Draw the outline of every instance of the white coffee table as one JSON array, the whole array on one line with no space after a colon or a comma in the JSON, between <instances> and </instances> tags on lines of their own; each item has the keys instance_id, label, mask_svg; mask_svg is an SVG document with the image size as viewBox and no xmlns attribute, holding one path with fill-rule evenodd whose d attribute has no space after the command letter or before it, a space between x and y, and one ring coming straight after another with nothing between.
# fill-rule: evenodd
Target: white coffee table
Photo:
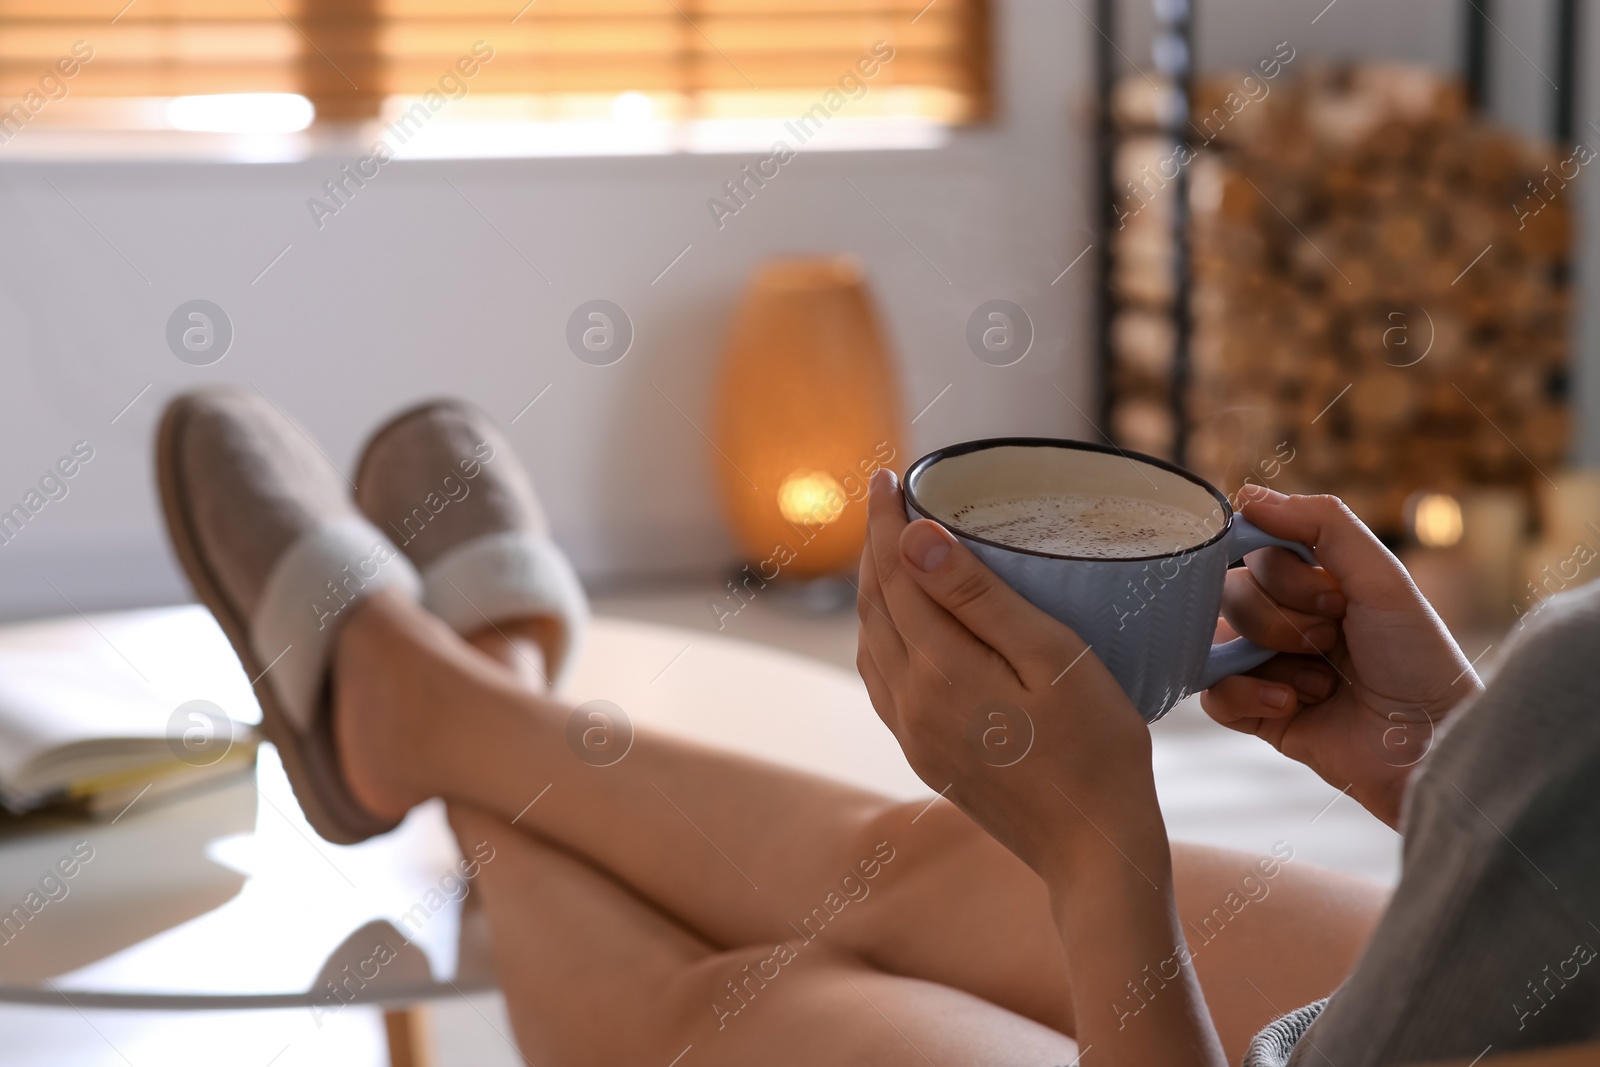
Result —
<instances>
[{"instance_id":1,"label":"white coffee table","mask_svg":"<svg viewBox=\"0 0 1600 1067\"><path fill-rule=\"evenodd\" d=\"M422 1004L492 988L485 932L469 893L464 903L449 899L459 855L437 802L419 807L395 832L351 848L319 840L300 815L272 747L264 745L255 771L201 793L164 801L138 801L114 820L0 824L0 909L18 903L60 857L85 840L94 855L68 883L68 895L49 903L0 949L0 1001L63 1009L205 1010L301 1007L318 1014L357 1004L384 1008L394 1065L428 1063L428 1051L419 1038ZM871 709L859 680L844 671L762 646L646 623L600 619L563 695L575 703L600 697L617 703L632 719L907 798L928 795ZM187 607L64 619L0 628L0 648L66 650L141 676L172 707L193 699L209 699L243 722L260 718L246 680L209 614ZM369 962L380 940L396 953L393 961L374 968ZM344 989L335 1000L327 983L340 978Z\"/></svg>"}]
</instances>

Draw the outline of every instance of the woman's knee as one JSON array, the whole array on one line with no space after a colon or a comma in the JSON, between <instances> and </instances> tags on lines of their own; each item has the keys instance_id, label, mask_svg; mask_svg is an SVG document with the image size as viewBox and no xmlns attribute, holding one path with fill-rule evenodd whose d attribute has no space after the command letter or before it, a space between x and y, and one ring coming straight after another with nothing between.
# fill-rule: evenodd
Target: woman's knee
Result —
<instances>
[{"instance_id":1,"label":"woman's knee","mask_svg":"<svg viewBox=\"0 0 1600 1067\"><path fill-rule=\"evenodd\" d=\"M855 835L848 855L852 861L809 917L813 925L830 913L842 918L852 911L857 921L839 924L842 930L853 927L871 933L880 925L872 921L872 913L887 911L899 914L918 907L915 901L944 896L947 887L959 881L960 875L999 857L1009 861L1009 855L961 811L946 801L920 801L891 804L864 821ZM848 952L861 949L848 935L836 946Z\"/></svg>"},{"instance_id":2,"label":"woman's knee","mask_svg":"<svg viewBox=\"0 0 1600 1067\"><path fill-rule=\"evenodd\" d=\"M896 861L902 858L937 857L969 845L978 839L989 840L980 828L953 804L941 798L926 799L888 804L864 821L858 836L856 851L873 854L894 852Z\"/></svg>"},{"instance_id":3,"label":"woman's knee","mask_svg":"<svg viewBox=\"0 0 1600 1067\"><path fill-rule=\"evenodd\" d=\"M806 999L817 985L862 966L860 962L822 943L810 943L798 937L768 945L755 945L714 952L682 968L660 997L655 1023L659 1036L653 1044L681 1048L684 1044L706 1040L715 1035L752 1029L756 1019L784 1010L772 1005L795 1004Z\"/></svg>"}]
</instances>

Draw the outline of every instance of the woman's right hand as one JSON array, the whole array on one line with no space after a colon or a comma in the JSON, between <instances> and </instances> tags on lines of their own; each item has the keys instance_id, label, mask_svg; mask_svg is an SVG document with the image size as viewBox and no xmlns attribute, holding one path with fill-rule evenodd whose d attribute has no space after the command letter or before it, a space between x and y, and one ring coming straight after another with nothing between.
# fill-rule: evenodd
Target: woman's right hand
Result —
<instances>
[{"instance_id":1,"label":"woman's right hand","mask_svg":"<svg viewBox=\"0 0 1600 1067\"><path fill-rule=\"evenodd\" d=\"M1312 567L1285 550L1272 547L1250 554L1246 569L1230 570L1221 608L1228 629L1281 654L1248 675L1227 677L1201 695L1202 708L1221 725L1262 737L1287 756L1309 766L1333 786L1344 789L1383 822L1397 829L1401 799L1412 769L1431 746L1437 725L1467 696L1483 688L1474 670L1401 564L1336 497L1287 495L1249 484L1241 490L1242 514L1267 533L1313 546L1320 567Z\"/></svg>"}]
</instances>

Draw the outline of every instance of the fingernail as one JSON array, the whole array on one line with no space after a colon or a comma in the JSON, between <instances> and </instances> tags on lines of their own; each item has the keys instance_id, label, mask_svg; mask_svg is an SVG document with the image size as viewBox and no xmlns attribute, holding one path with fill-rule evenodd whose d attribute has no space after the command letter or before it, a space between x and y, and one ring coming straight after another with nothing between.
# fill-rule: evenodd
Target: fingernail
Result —
<instances>
[{"instance_id":1,"label":"fingernail","mask_svg":"<svg viewBox=\"0 0 1600 1067\"><path fill-rule=\"evenodd\" d=\"M1296 673L1294 681L1294 687L1299 693L1317 700L1323 699L1330 695L1334 687L1333 681L1325 673L1312 669L1306 669Z\"/></svg>"},{"instance_id":2,"label":"fingernail","mask_svg":"<svg viewBox=\"0 0 1600 1067\"><path fill-rule=\"evenodd\" d=\"M950 555L953 548L953 542L949 535L937 524L927 520L920 520L909 526L902 540L902 549L907 559L920 570L929 573L942 564Z\"/></svg>"},{"instance_id":3,"label":"fingernail","mask_svg":"<svg viewBox=\"0 0 1600 1067\"><path fill-rule=\"evenodd\" d=\"M1318 594L1314 601L1314 609L1317 613L1332 616L1342 615L1348 606L1346 599L1342 593L1337 591L1329 591Z\"/></svg>"},{"instance_id":4,"label":"fingernail","mask_svg":"<svg viewBox=\"0 0 1600 1067\"><path fill-rule=\"evenodd\" d=\"M1281 709L1287 707L1294 695L1292 690L1287 686L1270 682L1260 687L1258 694L1259 702L1265 706L1277 709Z\"/></svg>"},{"instance_id":5,"label":"fingernail","mask_svg":"<svg viewBox=\"0 0 1600 1067\"><path fill-rule=\"evenodd\" d=\"M897 480L893 471L886 467L881 467L874 472L871 478L870 487L875 492L881 492L892 491L896 486Z\"/></svg>"}]
</instances>

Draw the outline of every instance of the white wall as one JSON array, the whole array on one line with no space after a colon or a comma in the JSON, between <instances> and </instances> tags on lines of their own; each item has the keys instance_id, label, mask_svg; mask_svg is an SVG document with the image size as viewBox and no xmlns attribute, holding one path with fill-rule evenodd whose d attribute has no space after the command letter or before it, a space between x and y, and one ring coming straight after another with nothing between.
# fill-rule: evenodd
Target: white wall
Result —
<instances>
[{"instance_id":1,"label":"white wall","mask_svg":"<svg viewBox=\"0 0 1600 1067\"><path fill-rule=\"evenodd\" d=\"M658 390L703 424L712 369L741 286L759 260L778 253L852 251L862 256L902 368L907 418L952 385L913 428L912 449L998 432L1086 435L1091 431L1055 387L1091 412L1092 255L1052 288L1051 281L1092 240L1090 7L1049 0L996 2L1001 118L934 151L803 154L719 233L704 203L752 155L393 163L319 233L304 203L352 152L295 164L32 162L0 158L0 508L10 507L79 438L92 442L97 458L0 555L0 618L175 599L185 595L160 534L150 467L151 431L165 398L206 381L248 382L300 419L347 471L367 430L393 408L439 392L467 396L507 421L547 384L553 387L511 432L554 517L557 535L589 578L723 566L733 557L716 515L707 445ZM1204 6L1201 57L1208 64L1246 63L1284 38L1311 55L1368 53L1453 64L1455 3L1342 0L1312 27L1319 4L1216 0ZM1033 353L1011 369L984 366L967 351L962 330L974 305L997 296L1023 305L1038 328ZM563 325L575 305L598 296L622 304L637 326L634 351L611 368L585 366L564 348ZM180 303L200 296L222 305L238 331L231 353L214 367L193 368L173 358L163 341L167 316ZM657 284L651 281L689 243L694 247ZM112 426L112 418L149 383L153 387ZM292 249L257 282L251 282L286 244Z\"/></svg>"}]
</instances>

